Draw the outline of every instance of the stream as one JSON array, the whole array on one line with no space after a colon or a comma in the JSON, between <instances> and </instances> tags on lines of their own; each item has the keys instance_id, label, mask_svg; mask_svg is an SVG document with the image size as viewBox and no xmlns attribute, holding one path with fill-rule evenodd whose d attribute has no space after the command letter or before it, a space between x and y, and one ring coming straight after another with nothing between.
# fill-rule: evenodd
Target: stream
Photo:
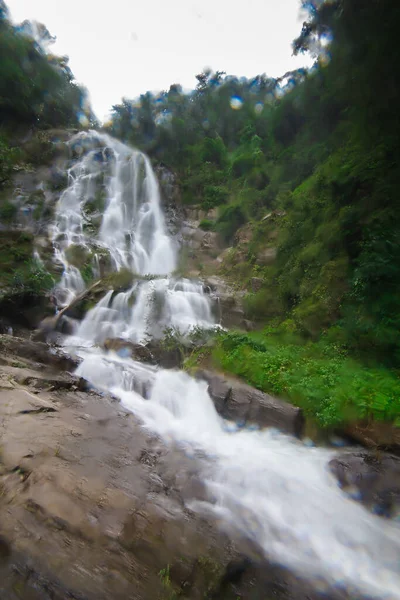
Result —
<instances>
[{"instance_id":1,"label":"stream","mask_svg":"<svg viewBox=\"0 0 400 600\"><path fill-rule=\"evenodd\" d=\"M343 493L326 466L335 453L332 449L309 447L301 441L271 429L261 430L239 428L218 415L208 394L206 382L195 380L182 371L159 369L101 349L105 338L122 338L138 343L161 337L166 327L174 327L184 334L195 327L212 328L216 326L212 301L200 282L176 277L178 246L167 230L162 209L158 182L148 157L97 131L77 134L69 143L77 158L69 171L69 182L58 203L52 236L56 260L62 263L64 270L61 282L55 292L59 305L65 306L86 287L81 271L69 262L68 253L73 245L90 250L94 275L99 275L102 257L106 256L112 271L127 269L141 276L128 291L117 293L109 292L90 310L65 342L66 348L82 358L77 373L98 389L117 396L124 407L139 417L145 427L178 446L188 455L200 462L200 469L209 494L207 500L190 501L187 508L214 517L226 532L248 538L271 560L289 568L318 587L333 586L347 589L351 594L383 599L400 599L400 532L398 523L377 517ZM101 189L105 207L97 214L98 225L93 229L89 209Z\"/></svg>"}]
</instances>

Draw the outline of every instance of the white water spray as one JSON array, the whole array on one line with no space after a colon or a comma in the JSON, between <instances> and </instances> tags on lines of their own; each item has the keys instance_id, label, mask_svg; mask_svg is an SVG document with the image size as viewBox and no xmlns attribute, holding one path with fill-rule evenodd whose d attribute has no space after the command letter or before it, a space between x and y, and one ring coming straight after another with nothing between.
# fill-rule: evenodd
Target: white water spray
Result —
<instances>
[{"instance_id":1,"label":"white water spray","mask_svg":"<svg viewBox=\"0 0 400 600\"><path fill-rule=\"evenodd\" d=\"M210 327L213 323L210 305L200 283L164 277L136 283L129 291L114 295L111 290L85 317L74 337L69 340L83 360L77 372L99 389L117 394L125 407L140 417L146 427L178 445L198 461L210 494L209 500L193 501L190 506L195 510L214 515L230 533L236 532L252 540L267 556L315 582L349 588L355 598L361 593L377 599L396 600L400 598L400 571L398 562L400 540L398 524L380 519L344 495L326 467L334 452L324 449L307 447L298 441L271 430L260 431L240 430L225 422L217 415L204 382L195 381L183 372L160 370L93 347L108 337L121 337L139 342L149 336L157 337L166 326L172 325L185 330L197 324ZM158 186L147 158L100 134L86 134L87 151L70 171L70 185L61 198L55 231L60 259L66 262L63 283L71 295L77 293L79 285L67 260L68 248L72 243L92 247L95 241L84 231L84 209L91 192L92 181L106 172L107 202L95 243L109 251L115 269L126 268L142 273L166 274L174 269L175 261L172 243L166 233L159 201ZM103 159L98 158L99 143Z\"/></svg>"}]
</instances>

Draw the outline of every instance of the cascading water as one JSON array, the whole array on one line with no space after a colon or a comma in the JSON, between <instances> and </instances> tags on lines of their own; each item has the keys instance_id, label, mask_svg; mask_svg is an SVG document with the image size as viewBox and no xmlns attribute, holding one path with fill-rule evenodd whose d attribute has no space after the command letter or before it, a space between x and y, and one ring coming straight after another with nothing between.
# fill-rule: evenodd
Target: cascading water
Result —
<instances>
[{"instance_id":1,"label":"cascading water","mask_svg":"<svg viewBox=\"0 0 400 600\"><path fill-rule=\"evenodd\" d=\"M232 533L237 532L252 540L271 558L319 584L335 585L349 589L355 598L361 593L371 598L400 599L400 570L398 562L400 540L398 524L380 519L346 496L339 488L326 467L334 451L320 448L309 448L301 442L272 430L254 431L239 429L220 419L207 392L207 384L193 379L183 372L162 370L96 348L106 337L121 337L139 342L149 336L158 337L167 325L186 331L193 325L212 326L213 320L209 302L200 283L165 277L135 283L130 290L114 295L111 290L86 316L73 337L67 341L82 359L77 373L98 388L118 396L125 407L140 417L144 425L167 440L173 440L188 454L197 458L210 495L209 500L191 501L191 509L213 514ZM114 269L128 268L142 274L153 273L166 275L175 268L175 256L172 243L166 232L160 206L157 182L147 158L106 136L91 132L81 136L87 151L69 172L70 185L61 198L54 234L59 259L66 266L59 292L66 298L79 293L83 283L68 262L68 249L73 245L108 249ZM95 241L85 231L85 207L93 194L93 180L105 176L107 192L103 216Z\"/></svg>"},{"instance_id":2,"label":"cascading water","mask_svg":"<svg viewBox=\"0 0 400 600\"><path fill-rule=\"evenodd\" d=\"M69 299L84 289L83 278L70 259L72 248L80 248L96 256L102 251L108 255L114 270L125 268L141 275L160 275L172 273L176 265L176 254L171 240L166 231L161 207L158 183L148 157L103 134L92 132L79 134L71 140L70 144L75 153L83 154L68 171L69 184L59 200L53 232L53 242L57 260L64 265L64 274L58 290L66 292ZM101 221L97 233L90 226L91 222L90 215L97 211Z\"/></svg>"}]
</instances>

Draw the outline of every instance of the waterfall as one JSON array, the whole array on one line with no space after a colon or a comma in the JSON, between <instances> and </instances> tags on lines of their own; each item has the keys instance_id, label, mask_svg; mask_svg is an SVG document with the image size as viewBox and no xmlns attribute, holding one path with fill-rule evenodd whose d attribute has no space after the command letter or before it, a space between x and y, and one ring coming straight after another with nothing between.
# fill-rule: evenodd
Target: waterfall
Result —
<instances>
[{"instance_id":1,"label":"waterfall","mask_svg":"<svg viewBox=\"0 0 400 600\"><path fill-rule=\"evenodd\" d=\"M393 600L400 599L400 529L397 523L380 519L343 494L327 467L335 452L321 448L311 448L299 441L273 430L241 429L219 417L208 394L206 383L194 380L183 372L158 369L98 348L107 337L120 337L139 342L151 337L160 337L164 328L172 326L186 332L193 326L212 327L214 323L209 299L200 283L171 276L176 264L176 251L165 227L157 181L147 157L102 134L91 132L74 137L70 145L80 156L69 172L69 184L59 202L53 234L56 257L64 266L64 274L57 292L65 303L85 286L80 269L69 261L72 246L78 246L95 255L106 251L114 270L128 269L142 275L151 273L161 277L136 281L129 290L115 294L111 289L86 316L68 342L82 360L76 372L97 388L115 394L127 410L136 414L148 429L178 445L188 456L195 456L208 491L208 499L191 500L189 508L214 517L229 534L238 534L252 540L270 560L275 561L310 579L321 590L327 585L345 588L356 598L361 593L371 598ZM92 203L99 185L104 193L104 205L96 232L87 227L87 207Z\"/></svg>"},{"instance_id":2,"label":"waterfall","mask_svg":"<svg viewBox=\"0 0 400 600\"><path fill-rule=\"evenodd\" d=\"M93 131L80 133L71 140L70 145L74 152L82 155L68 171L68 187L62 194L58 203L52 237L57 260L64 265L64 274L59 289L69 299L84 289L83 277L68 257L71 247L80 248L96 256L96 250L106 252L114 270L125 268L141 275L163 275L173 272L176 266L176 250L166 231L160 203L160 194L157 180L148 157L105 135ZM101 220L98 231L94 233L90 226L92 212L97 212Z\"/></svg>"}]
</instances>

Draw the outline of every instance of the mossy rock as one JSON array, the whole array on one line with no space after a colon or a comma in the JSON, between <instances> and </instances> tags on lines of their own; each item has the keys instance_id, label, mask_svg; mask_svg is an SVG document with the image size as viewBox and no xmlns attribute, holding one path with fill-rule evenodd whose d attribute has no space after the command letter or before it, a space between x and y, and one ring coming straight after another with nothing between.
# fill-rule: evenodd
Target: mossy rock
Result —
<instances>
[{"instance_id":1,"label":"mossy rock","mask_svg":"<svg viewBox=\"0 0 400 600\"><path fill-rule=\"evenodd\" d=\"M86 263L90 262L91 254L90 250L84 246L76 244L73 244L66 249L65 254L68 262L72 265L79 269L81 269Z\"/></svg>"},{"instance_id":2,"label":"mossy rock","mask_svg":"<svg viewBox=\"0 0 400 600\"><path fill-rule=\"evenodd\" d=\"M85 212L89 215L100 213L102 214L104 212L106 199L107 195L107 191L102 183L101 186L97 189L95 194L93 198L88 199L85 205Z\"/></svg>"},{"instance_id":3,"label":"mossy rock","mask_svg":"<svg viewBox=\"0 0 400 600\"><path fill-rule=\"evenodd\" d=\"M60 192L67 188L68 184L68 171L62 171L54 169L51 174L50 181L49 179L48 185L49 189L54 192Z\"/></svg>"},{"instance_id":4,"label":"mossy rock","mask_svg":"<svg viewBox=\"0 0 400 600\"><path fill-rule=\"evenodd\" d=\"M117 291L125 291L131 288L137 276L132 272L127 269L121 269L120 271L114 272L106 276L103 280L104 285L109 289L113 289Z\"/></svg>"}]
</instances>

